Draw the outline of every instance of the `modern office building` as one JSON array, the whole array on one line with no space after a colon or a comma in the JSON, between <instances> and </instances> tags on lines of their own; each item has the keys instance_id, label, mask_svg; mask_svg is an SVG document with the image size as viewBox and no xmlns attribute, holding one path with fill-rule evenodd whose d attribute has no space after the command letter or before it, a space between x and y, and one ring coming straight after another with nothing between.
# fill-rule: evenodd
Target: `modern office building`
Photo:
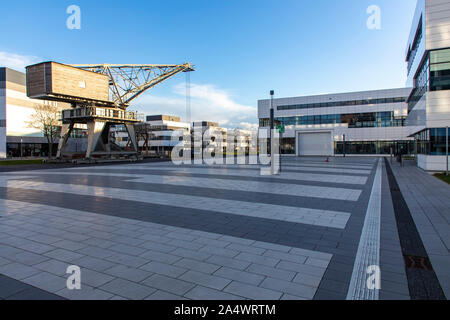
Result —
<instances>
[{"instance_id":1,"label":"modern office building","mask_svg":"<svg viewBox=\"0 0 450 320\"><path fill-rule=\"evenodd\" d=\"M418 166L426 170L446 170L446 142L447 128L450 124L450 0L418 0L406 51L406 55L408 78L407 85L413 88L408 100L408 112L407 123L411 127L410 134L417 139L417 160Z\"/></svg>"},{"instance_id":2,"label":"modern office building","mask_svg":"<svg viewBox=\"0 0 450 320\"><path fill-rule=\"evenodd\" d=\"M180 137L185 133L190 133L190 127L188 123L182 122L179 117L170 115L148 115L144 123L138 124L139 128L146 131L145 135L139 133L140 129L136 129L139 149L143 152L150 155L169 156L174 146L180 143ZM127 145L129 138L128 132L118 127L113 134L116 142L119 146L124 147ZM174 132L178 132L178 135L174 136ZM145 140L148 139L148 146Z\"/></svg>"},{"instance_id":3,"label":"modern office building","mask_svg":"<svg viewBox=\"0 0 450 320\"><path fill-rule=\"evenodd\" d=\"M34 111L35 105L50 104L56 104L61 110L70 108L69 104L38 100L28 98L26 94L26 74L8 68L0 67L0 160L9 157L17 157L48 156L48 142L41 131L30 127L29 122ZM57 148L57 141L52 151L56 152ZM73 133L77 135L77 130Z\"/></svg>"},{"instance_id":4,"label":"modern office building","mask_svg":"<svg viewBox=\"0 0 450 320\"><path fill-rule=\"evenodd\" d=\"M414 138L408 136L409 131L406 127L406 120L408 108L407 99L411 93L411 89L406 88L308 96L273 99L275 125L285 125L285 132L282 136L281 149L283 154L306 156L320 155L329 156L346 154L351 155L388 155L392 153L414 153ZM267 99L258 101L258 113L260 129L269 127L271 101Z\"/></svg>"}]
</instances>

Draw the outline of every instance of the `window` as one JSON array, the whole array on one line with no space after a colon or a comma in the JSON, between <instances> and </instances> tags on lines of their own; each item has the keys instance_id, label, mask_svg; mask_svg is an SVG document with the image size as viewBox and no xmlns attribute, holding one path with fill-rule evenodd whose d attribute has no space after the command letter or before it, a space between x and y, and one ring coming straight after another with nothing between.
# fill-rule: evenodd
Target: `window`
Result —
<instances>
[{"instance_id":1,"label":"window","mask_svg":"<svg viewBox=\"0 0 450 320\"><path fill-rule=\"evenodd\" d=\"M427 129L422 131L416 135L417 143L417 153L421 154L430 155L446 155L446 128L433 128Z\"/></svg>"},{"instance_id":2,"label":"window","mask_svg":"<svg viewBox=\"0 0 450 320\"><path fill-rule=\"evenodd\" d=\"M308 104L287 105L279 106L278 105L277 110L290 110L311 109L315 108L336 107L350 106L361 105L374 104L397 103L401 103L406 101L407 97L397 97L393 98L384 98L374 99L358 100L344 101L320 103Z\"/></svg>"},{"instance_id":3,"label":"window","mask_svg":"<svg viewBox=\"0 0 450 320\"><path fill-rule=\"evenodd\" d=\"M442 50L430 51L430 91L450 90L450 49L446 49Z\"/></svg>"}]
</instances>

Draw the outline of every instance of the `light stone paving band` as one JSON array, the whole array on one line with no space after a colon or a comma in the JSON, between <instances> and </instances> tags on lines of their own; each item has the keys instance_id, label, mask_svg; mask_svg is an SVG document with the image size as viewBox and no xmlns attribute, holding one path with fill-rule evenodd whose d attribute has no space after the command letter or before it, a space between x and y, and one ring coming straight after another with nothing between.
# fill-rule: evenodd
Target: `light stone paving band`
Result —
<instances>
[{"instance_id":1,"label":"light stone paving band","mask_svg":"<svg viewBox=\"0 0 450 320\"><path fill-rule=\"evenodd\" d=\"M378 160L378 164L372 189L361 236L355 261L349 289L347 295L347 300L378 300L379 296L379 289L369 289L366 284L368 276L367 271L368 267L374 265L379 266L380 238L381 210L381 182L382 162Z\"/></svg>"}]
</instances>

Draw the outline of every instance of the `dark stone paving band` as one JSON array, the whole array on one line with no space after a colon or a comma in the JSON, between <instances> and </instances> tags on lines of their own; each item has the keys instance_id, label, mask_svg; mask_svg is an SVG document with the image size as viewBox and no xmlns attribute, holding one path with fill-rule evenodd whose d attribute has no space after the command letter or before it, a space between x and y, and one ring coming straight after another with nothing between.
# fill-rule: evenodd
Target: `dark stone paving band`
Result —
<instances>
[{"instance_id":1,"label":"dark stone paving band","mask_svg":"<svg viewBox=\"0 0 450 320\"><path fill-rule=\"evenodd\" d=\"M67 300L59 296L46 291L27 284L4 275L0 274L0 300L58 300Z\"/></svg>"},{"instance_id":2,"label":"dark stone paving band","mask_svg":"<svg viewBox=\"0 0 450 320\"><path fill-rule=\"evenodd\" d=\"M262 176L258 177L233 175L225 175L205 173L197 173L183 172L171 170L138 169L96 169L94 173L123 174L135 174L150 175L173 176L183 177L202 178L221 179L225 180L248 181L272 183L277 183L301 185L329 187L342 188L360 190L363 185L343 183L322 182L316 181L302 180L301 178L297 180L274 177L266 177ZM93 170L79 169L69 171L72 172L89 173Z\"/></svg>"},{"instance_id":3,"label":"dark stone paving band","mask_svg":"<svg viewBox=\"0 0 450 320\"><path fill-rule=\"evenodd\" d=\"M435 273L430 263L429 258L409 209L404 199L394 175L390 166L389 161L385 159L388 177L397 225L400 242L405 263L405 267L410 295L412 300L445 300L446 298Z\"/></svg>"},{"instance_id":4,"label":"dark stone paving band","mask_svg":"<svg viewBox=\"0 0 450 320\"><path fill-rule=\"evenodd\" d=\"M243 166L236 166L232 167L224 165L204 166L206 165L179 165L175 167L184 168L189 168L212 169L226 169L231 171L234 170L245 170L260 171L262 167L251 165L247 166L241 165ZM303 173L331 175L359 176L364 177L368 176L366 174L348 173L342 172L316 171L313 169L316 167L311 167L311 170L305 169L288 169L281 164L280 169L281 173L282 172ZM163 165L159 167L164 167ZM166 168L171 168L170 166ZM291 166L288 167L291 168ZM337 168L332 168L335 169Z\"/></svg>"},{"instance_id":5,"label":"dark stone paving band","mask_svg":"<svg viewBox=\"0 0 450 320\"><path fill-rule=\"evenodd\" d=\"M355 202L353 201L306 197L266 193L260 192L240 191L190 186L183 186L160 183L144 183L129 181L137 178L135 177L128 177L85 175L86 176L81 175L44 175L18 180L28 180L36 182L43 182L103 187L163 193L196 196L217 199L243 201L247 202L268 204L297 207L305 207L313 209L335 211L337 207L341 211L351 213L355 207Z\"/></svg>"}]
</instances>

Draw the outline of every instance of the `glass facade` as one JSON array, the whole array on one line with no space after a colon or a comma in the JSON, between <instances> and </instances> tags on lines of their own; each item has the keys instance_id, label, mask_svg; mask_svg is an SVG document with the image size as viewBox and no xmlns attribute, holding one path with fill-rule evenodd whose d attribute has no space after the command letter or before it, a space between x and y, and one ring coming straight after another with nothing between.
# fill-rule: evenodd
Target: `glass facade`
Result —
<instances>
[{"instance_id":1,"label":"glass facade","mask_svg":"<svg viewBox=\"0 0 450 320\"><path fill-rule=\"evenodd\" d=\"M352 106L367 105L376 104L397 103L401 103L406 101L407 97L396 97L392 98L388 98L370 99L359 100L339 101L330 102L314 103L304 104L288 105L278 106L276 110L286 110L309 109L317 108L336 107Z\"/></svg>"},{"instance_id":2,"label":"glass facade","mask_svg":"<svg viewBox=\"0 0 450 320\"><path fill-rule=\"evenodd\" d=\"M391 154L391 147L393 154L414 154L414 141L348 141L344 142L340 141L335 143L335 154L339 155L346 154L355 154L353 155L362 154L370 154L387 155Z\"/></svg>"},{"instance_id":3,"label":"glass facade","mask_svg":"<svg viewBox=\"0 0 450 320\"><path fill-rule=\"evenodd\" d=\"M12 157L48 157L49 147L47 143L42 144L40 143L7 143L7 157L11 158ZM52 150L53 156L57 156L56 155L58 144L53 144L53 148Z\"/></svg>"},{"instance_id":4,"label":"glass facade","mask_svg":"<svg viewBox=\"0 0 450 320\"><path fill-rule=\"evenodd\" d=\"M345 154L352 155L387 155L391 154L391 148L393 154L403 153L404 154L414 154L415 147L414 145L414 141L349 141L345 142L339 141L334 142L334 153L337 155L343 155L345 149ZM282 154L295 154L295 138L282 138L281 149Z\"/></svg>"},{"instance_id":5,"label":"glass facade","mask_svg":"<svg viewBox=\"0 0 450 320\"><path fill-rule=\"evenodd\" d=\"M450 90L450 49L444 49L442 50L438 50L430 51L422 64L418 70L417 75L414 79L414 88L408 102L408 110L411 111L420 99L429 91Z\"/></svg>"},{"instance_id":6,"label":"glass facade","mask_svg":"<svg viewBox=\"0 0 450 320\"><path fill-rule=\"evenodd\" d=\"M394 117L394 112L387 112L365 113L343 114L319 115L309 116L279 117L274 119L275 125L282 124L286 126L305 125L338 124L343 124L347 123L349 128L358 128L381 127L392 127L405 126L405 117ZM270 123L269 119L265 118L266 119L260 119L260 127L268 127Z\"/></svg>"},{"instance_id":7,"label":"glass facade","mask_svg":"<svg viewBox=\"0 0 450 320\"><path fill-rule=\"evenodd\" d=\"M417 143L417 153L427 155L446 155L446 128L431 128L422 131L416 135ZM449 139L450 142L450 136Z\"/></svg>"}]
</instances>

